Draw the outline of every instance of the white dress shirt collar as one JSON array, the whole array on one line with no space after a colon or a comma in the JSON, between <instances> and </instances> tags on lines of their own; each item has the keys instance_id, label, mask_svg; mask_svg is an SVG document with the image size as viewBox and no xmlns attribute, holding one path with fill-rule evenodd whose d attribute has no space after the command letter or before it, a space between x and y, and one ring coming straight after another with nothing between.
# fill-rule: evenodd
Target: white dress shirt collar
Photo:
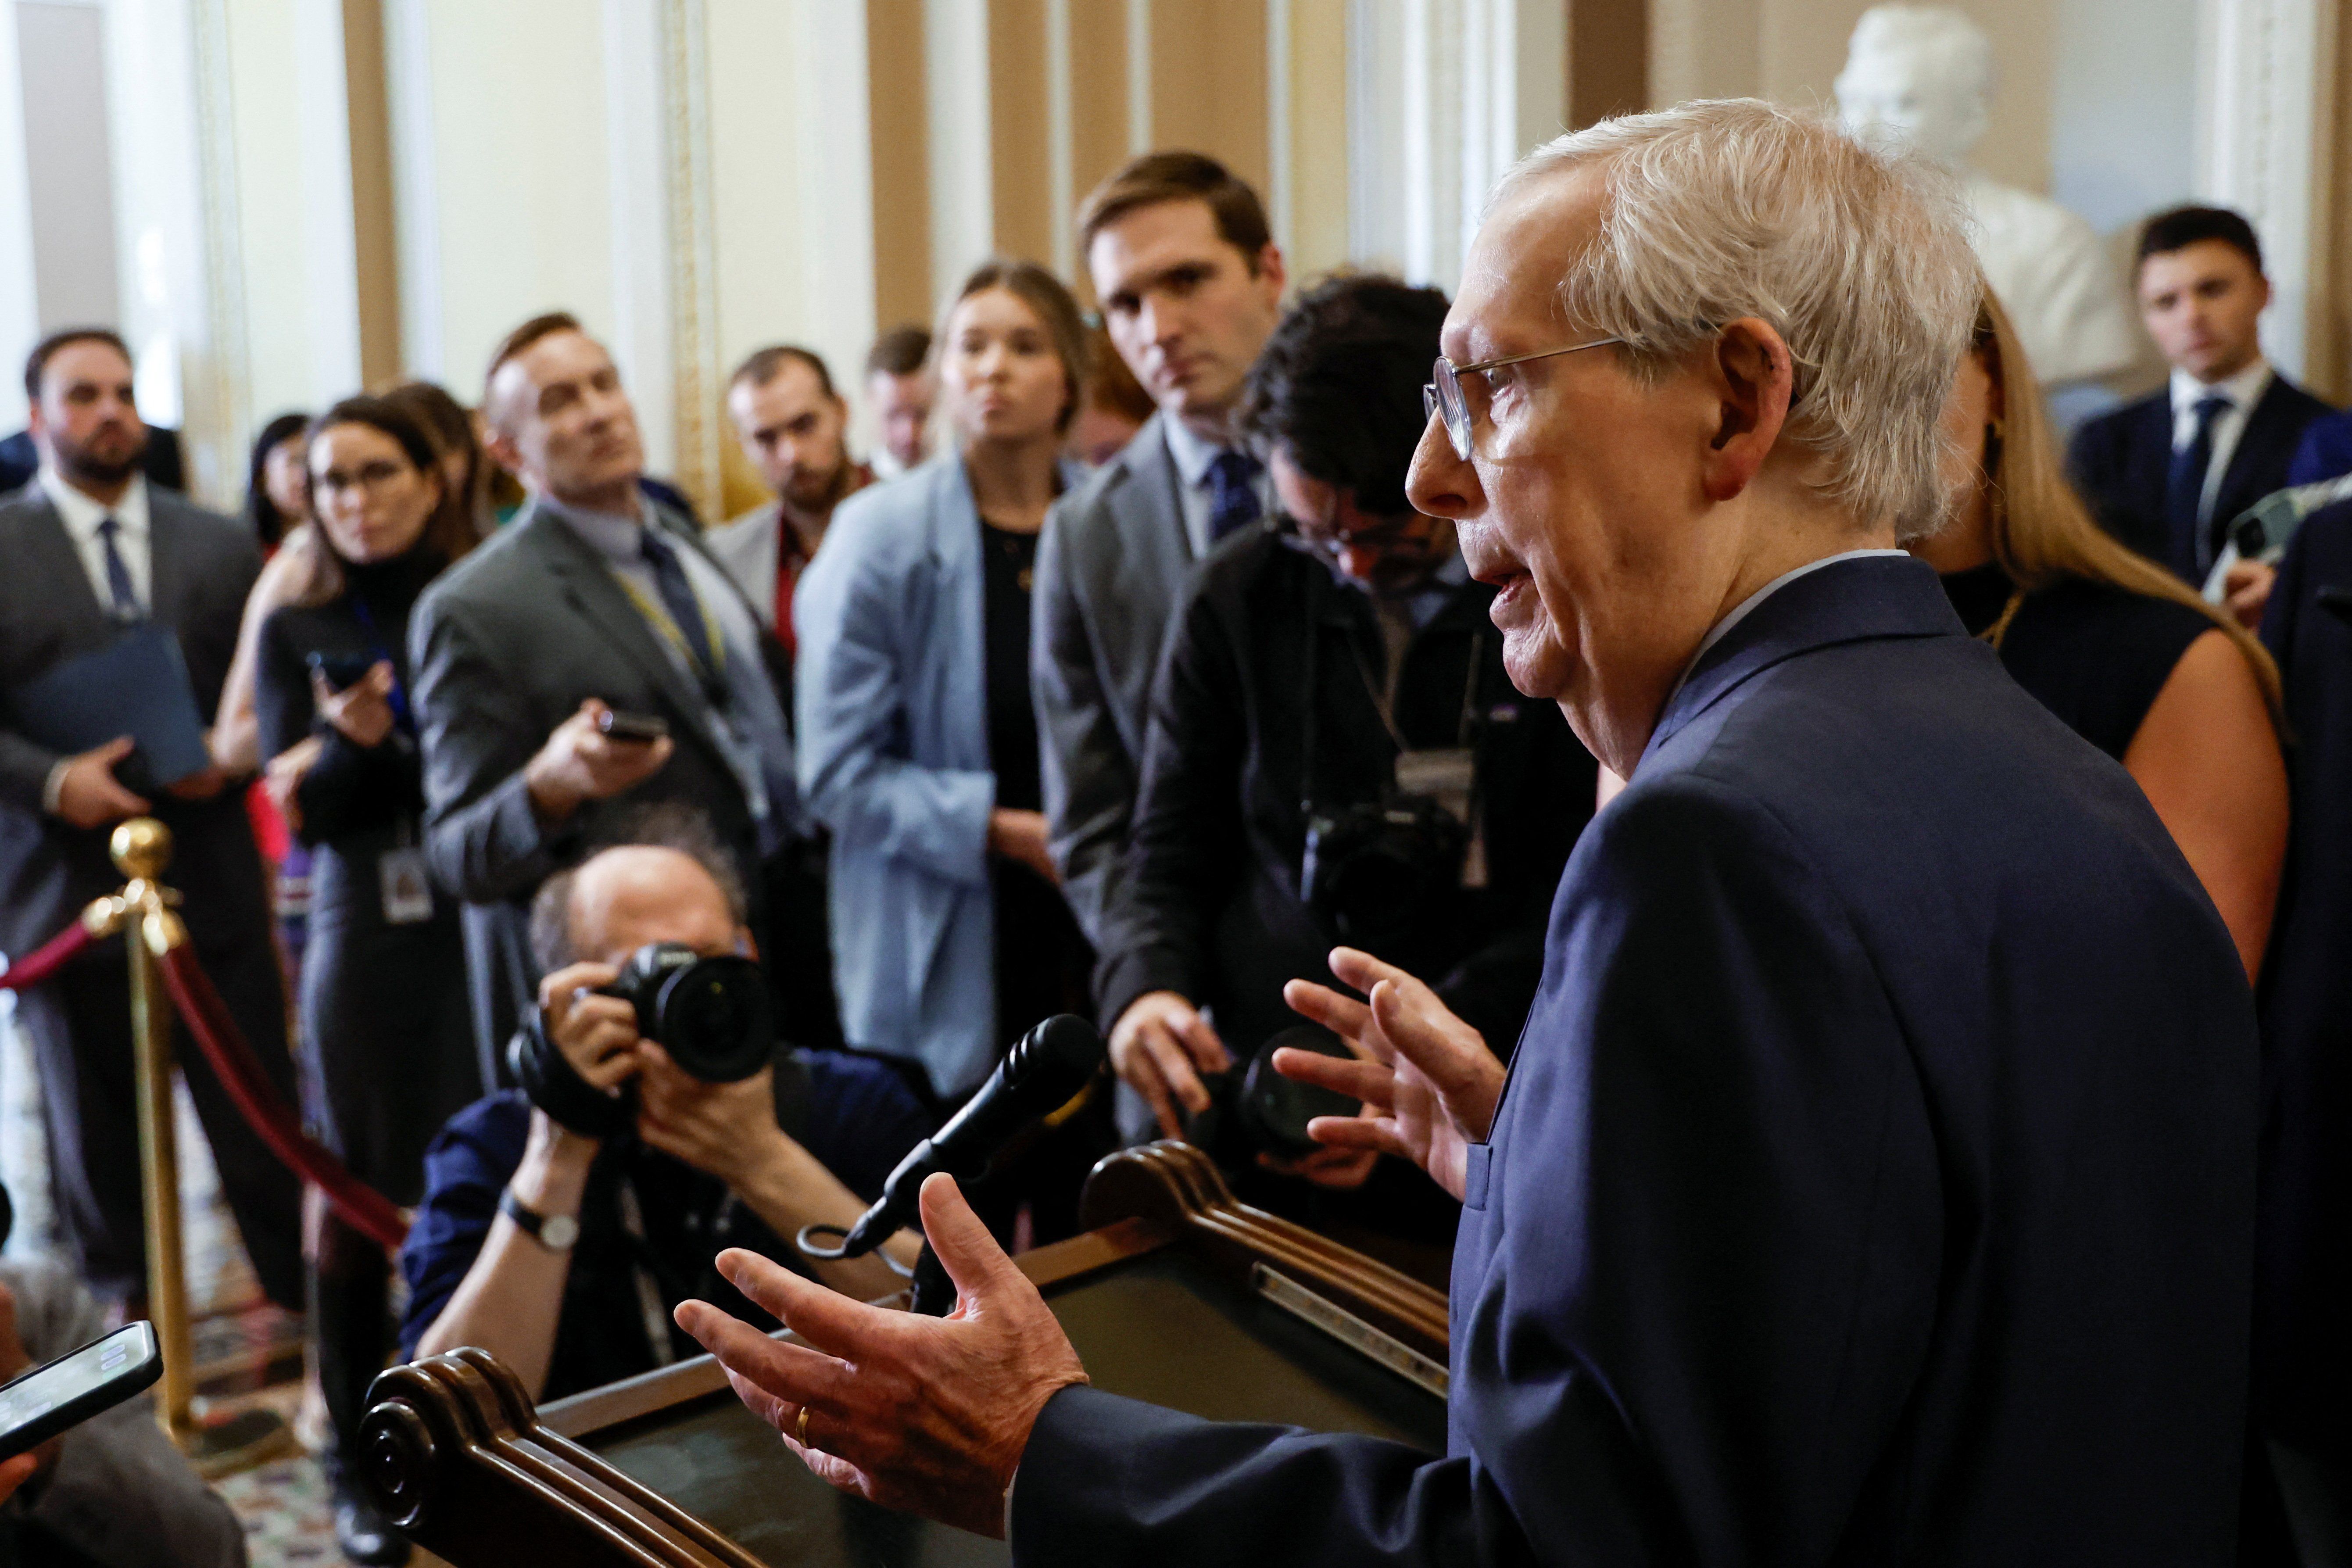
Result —
<instances>
[{"instance_id":1,"label":"white dress shirt collar","mask_svg":"<svg viewBox=\"0 0 2352 1568\"><path fill-rule=\"evenodd\" d=\"M1222 453L1241 448L1215 445L1202 438L1174 416L1163 415L1160 421L1170 454L1179 475L1179 500L1191 552L1196 561L1207 555L1213 544L1209 537L1212 500L1209 468ZM1259 496L1262 513L1272 512L1270 478L1262 470L1253 485Z\"/></svg>"},{"instance_id":2,"label":"white dress shirt collar","mask_svg":"<svg viewBox=\"0 0 2352 1568\"><path fill-rule=\"evenodd\" d=\"M38 470L37 482L58 515L82 561L100 606L112 606L113 597L104 563L104 546L99 532L100 523L110 516L117 521L116 543L142 606L152 606L152 555L149 493L144 477L134 473L121 499L110 509L72 485L46 462Z\"/></svg>"},{"instance_id":3,"label":"white dress shirt collar","mask_svg":"<svg viewBox=\"0 0 2352 1568\"><path fill-rule=\"evenodd\" d=\"M2196 405L2208 395L2217 394L2227 399L2241 416L2251 411L2267 391L2273 373L2266 359L2258 354L2252 363L2241 371L2219 382L2208 384L2183 369L2172 370L2168 385L2170 405L2175 419L2176 448L2187 445L2179 433L2184 420L2193 439Z\"/></svg>"},{"instance_id":4,"label":"white dress shirt collar","mask_svg":"<svg viewBox=\"0 0 2352 1568\"><path fill-rule=\"evenodd\" d=\"M1206 441L1179 418L1164 416L1162 422L1170 451L1183 485L1189 489L1199 488L1207 482L1209 467L1219 455L1231 448Z\"/></svg>"}]
</instances>

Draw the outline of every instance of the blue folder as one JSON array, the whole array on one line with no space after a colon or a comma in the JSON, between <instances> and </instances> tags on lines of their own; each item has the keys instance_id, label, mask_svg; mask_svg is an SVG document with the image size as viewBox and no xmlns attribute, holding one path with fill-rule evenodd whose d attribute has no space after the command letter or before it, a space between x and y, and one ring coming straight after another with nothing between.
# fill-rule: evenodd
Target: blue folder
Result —
<instances>
[{"instance_id":1,"label":"blue folder","mask_svg":"<svg viewBox=\"0 0 2352 1568\"><path fill-rule=\"evenodd\" d=\"M13 728L28 740L63 754L81 753L129 734L137 745L129 767L118 767L116 775L133 790L168 786L202 771L212 763L205 736L205 725L180 647L173 633L151 622L138 625L100 650L62 661L17 687L7 695Z\"/></svg>"}]
</instances>

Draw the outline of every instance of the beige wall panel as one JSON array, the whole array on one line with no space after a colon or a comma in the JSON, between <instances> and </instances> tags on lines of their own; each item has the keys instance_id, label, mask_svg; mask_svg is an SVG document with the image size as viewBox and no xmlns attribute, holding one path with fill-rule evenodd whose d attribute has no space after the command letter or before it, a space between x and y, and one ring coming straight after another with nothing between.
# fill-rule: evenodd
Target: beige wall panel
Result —
<instances>
[{"instance_id":1,"label":"beige wall panel","mask_svg":"<svg viewBox=\"0 0 2352 1568\"><path fill-rule=\"evenodd\" d=\"M1648 17L1650 102L1667 107L1694 99L1751 96L1764 90L1759 68L1759 36L1765 0L1648 0Z\"/></svg>"},{"instance_id":2,"label":"beige wall panel","mask_svg":"<svg viewBox=\"0 0 2352 1568\"><path fill-rule=\"evenodd\" d=\"M296 96L282 86L296 79L300 66L294 34L293 0L245 0L229 13L228 44L232 135L240 199L237 209L244 293L248 303L246 337L252 416L265 419L281 409L309 407L320 391L312 375L311 322L304 303L310 295L310 258L301 242L303 187L301 120Z\"/></svg>"},{"instance_id":3,"label":"beige wall panel","mask_svg":"<svg viewBox=\"0 0 2352 1568\"><path fill-rule=\"evenodd\" d=\"M1052 266L1054 258L1054 208L1060 196L1054 187L1051 149L1045 0L988 0L989 114L994 248L1000 253Z\"/></svg>"},{"instance_id":4,"label":"beige wall panel","mask_svg":"<svg viewBox=\"0 0 2352 1568\"><path fill-rule=\"evenodd\" d=\"M1073 210L1091 189L1126 161L1129 154L1128 20L1124 0L1071 0L1068 8L1068 35L1071 188L1066 198ZM1083 256L1075 258L1075 283L1081 300L1091 307L1095 302Z\"/></svg>"},{"instance_id":5,"label":"beige wall panel","mask_svg":"<svg viewBox=\"0 0 2352 1568\"><path fill-rule=\"evenodd\" d=\"M343 0L342 10L351 153L360 352L362 382L377 388L398 379L402 363L397 240L394 226L392 152L382 0Z\"/></svg>"},{"instance_id":6,"label":"beige wall panel","mask_svg":"<svg viewBox=\"0 0 2352 1568\"><path fill-rule=\"evenodd\" d=\"M453 392L469 403L480 396L480 371L498 339L521 321L543 309L571 309L596 332L613 331L614 275L605 66L598 10L572 0L432 0L428 26L439 224L443 356ZM645 215L648 225L666 221L659 212Z\"/></svg>"},{"instance_id":7,"label":"beige wall panel","mask_svg":"<svg viewBox=\"0 0 2352 1568\"><path fill-rule=\"evenodd\" d=\"M1289 234L1287 260L1292 276L1303 281L1328 272L1349 261L1349 212L1347 0L1273 0L1289 5Z\"/></svg>"},{"instance_id":8,"label":"beige wall panel","mask_svg":"<svg viewBox=\"0 0 2352 1568\"><path fill-rule=\"evenodd\" d=\"M1154 0L1151 10L1150 105L1154 145L1164 148L1184 148L1206 153L1223 161L1233 173L1264 192L1268 182L1266 0Z\"/></svg>"},{"instance_id":9,"label":"beige wall panel","mask_svg":"<svg viewBox=\"0 0 2352 1568\"><path fill-rule=\"evenodd\" d=\"M873 221L877 318L884 324L929 320L933 309L922 0L867 0L867 42L870 75L869 111L874 195Z\"/></svg>"},{"instance_id":10,"label":"beige wall panel","mask_svg":"<svg viewBox=\"0 0 2352 1568\"><path fill-rule=\"evenodd\" d=\"M1958 0L1958 8L1978 21L1990 37L1999 73L1990 126L1971 161L1995 180L2045 194L2050 184L2050 110L2056 9L2044 0ZM1871 0L1761 0L1759 38L1760 91L1781 103L1834 106L1833 80L1843 65L1852 28Z\"/></svg>"}]
</instances>

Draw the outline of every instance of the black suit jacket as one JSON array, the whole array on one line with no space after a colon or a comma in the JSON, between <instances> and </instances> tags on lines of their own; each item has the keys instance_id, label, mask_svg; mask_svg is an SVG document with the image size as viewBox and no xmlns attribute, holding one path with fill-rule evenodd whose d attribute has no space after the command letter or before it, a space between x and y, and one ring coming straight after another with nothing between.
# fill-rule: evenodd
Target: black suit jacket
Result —
<instances>
[{"instance_id":1,"label":"black suit jacket","mask_svg":"<svg viewBox=\"0 0 2352 1568\"><path fill-rule=\"evenodd\" d=\"M435 582L411 617L411 659L427 803L425 846L437 880L463 900L478 1046L488 1076L538 981L528 942L529 902L541 882L635 805L677 800L702 812L757 895L760 854L751 807L710 726L706 706L596 552L557 516L532 507ZM530 804L521 771L554 729L592 696L619 710L666 719L677 750L659 773L617 798L588 804L562 826L542 827ZM769 637L762 646L781 690L790 691L782 649ZM700 551L698 537L682 524L663 523L675 547Z\"/></svg>"},{"instance_id":2,"label":"black suit jacket","mask_svg":"<svg viewBox=\"0 0 2352 1568\"><path fill-rule=\"evenodd\" d=\"M15 730L13 714L0 713L0 951L21 957L74 919L88 901L121 885L107 852L109 829L76 829L41 811L42 790L58 756ZM153 486L149 487L152 618L176 634L201 714L215 713L234 651L243 606L261 564L257 542L242 525ZM26 487L0 503L0 698L62 660L97 650L120 634L100 602L63 521L38 487ZM186 922L201 948L217 952L268 936L267 890L239 792L231 788L207 802L183 802L158 792L151 813L172 828L176 843L164 879L187 893Z\"/></svg>"},{"instance_id":3,"label":"black suit jacket","mask_svg":"<svg viewBox=\"0 0 2352 1568\"><path fill-rule=\"evenodd\" d=\"M2134 781L2027 696L1961 627L1924 564L1882 558L1835 563L1787 584L1731 629L1672 700L1627 792L1592 820L1570 861L1552 913L1547 972L1487 1142L1473 1150L1454 1276L1450 1457L1438 1460L1388 1441L1203 1423L1081 1387L1055 1394L1031 1435L1010 1505L1014 1560L1030 1563L2229 1564L2234 1553L2252 1262L2256 1060L2252 1003L2225 928Z\"/></svg>"},{"instance_id":4,"label":"black suit jacket","mask_svg":"<svg viewBox=\"0 0 2352 1568\"><path fill-rule=\"evenodd\" d=\"M2069 454L2069 475L2104 528L2135 551L2166 565L2192 584L2200 586L2194 537L2173 531L2167 518L2166 493L2172 452L2173 418L2168 390L2164 390L2085 423L2076 431ZM2276 374L2248 417L2215 497L2211 516L2227 521L2288 483L2288 468L2307 426L2332 410L2330 405Z\"/></svg>"},{"instance_id":5,"label":"black suit jacket","mask_svg":"<svg viewBox=\"0 0 2352 1568\"><path fill-rule=\"evenodd\" d=\"M2309 1449L2352 1450L2352 502L2313 513L2289 544L2262 629L2284 677L2294 812L2288 858L2263 977L2265 1114L2263 1247L2257 1323L2257 1412L2267 1430Z\"/></svg>"}]
</instances>

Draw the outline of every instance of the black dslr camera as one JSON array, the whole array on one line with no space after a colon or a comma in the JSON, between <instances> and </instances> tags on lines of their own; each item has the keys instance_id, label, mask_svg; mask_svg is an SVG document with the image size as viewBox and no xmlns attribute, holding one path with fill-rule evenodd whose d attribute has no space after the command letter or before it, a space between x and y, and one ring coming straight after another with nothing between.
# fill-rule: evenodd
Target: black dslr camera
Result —
<instances>
[{"instance_id":1,"label":"black dslr camera","mask_svg":"<svg viewBox=\"0 0 2352 1568\"><path fill-rule=\"evenodd\" d=\"M772 1007L767 980L754 961L731 955L709 958L678 942L655 942L635 951L613 984L597 992L631 1002L641 1037L661 1046L683 1071L707 1083L730 1083L750 1078L772 1060L776 1046ZM582 1079L545 1033L542 1017L534 1007L509 1044L509 1068L532 1101L558 1123L583 1135L604 1139L628 1129L635 1116L634 1096L603 1094Z\"/></svg>"},{"instance_id":2,"label":"black dslr camera","mask_svg":"<svg viewBox=\"0 0 2352 1568\"><path fill-rule=\"evenodd\" d=\"M1298 1159L1320 1147L1307 1133L1307 1123L1317 1116L1353 1116L1360 1109L1360 1102L1339 1093L1285 1078L1271 1064L1272 1054L1285 1047L1344 1058L1352 1055L1335 1035L1316 1025L1299 1025L1280 1031L1264 1042L1244 1064L1226 1072L1202 1075L1212 1101L1208 1109L1186 1119L1185 1140L1208 1152L1221 1164L1235 1168L1253 1164L1260 1152L1282 1159Z\"/></svg>"},{"instance_id":3,"label":"black dslr camera","mask_svg":"<svg viewBox=\"0 0 2352 1568\"><path fill-rule=\"evenodd\" d=\"M1470 837L1463 821L1431 796L1399 793L1380 804L1366 804L1309 817L1301 876L1301 898L1346 943L1376 951L1393 950L1420 933L1451 892L1460 887Z\"/></svg>"}]
</instances>

